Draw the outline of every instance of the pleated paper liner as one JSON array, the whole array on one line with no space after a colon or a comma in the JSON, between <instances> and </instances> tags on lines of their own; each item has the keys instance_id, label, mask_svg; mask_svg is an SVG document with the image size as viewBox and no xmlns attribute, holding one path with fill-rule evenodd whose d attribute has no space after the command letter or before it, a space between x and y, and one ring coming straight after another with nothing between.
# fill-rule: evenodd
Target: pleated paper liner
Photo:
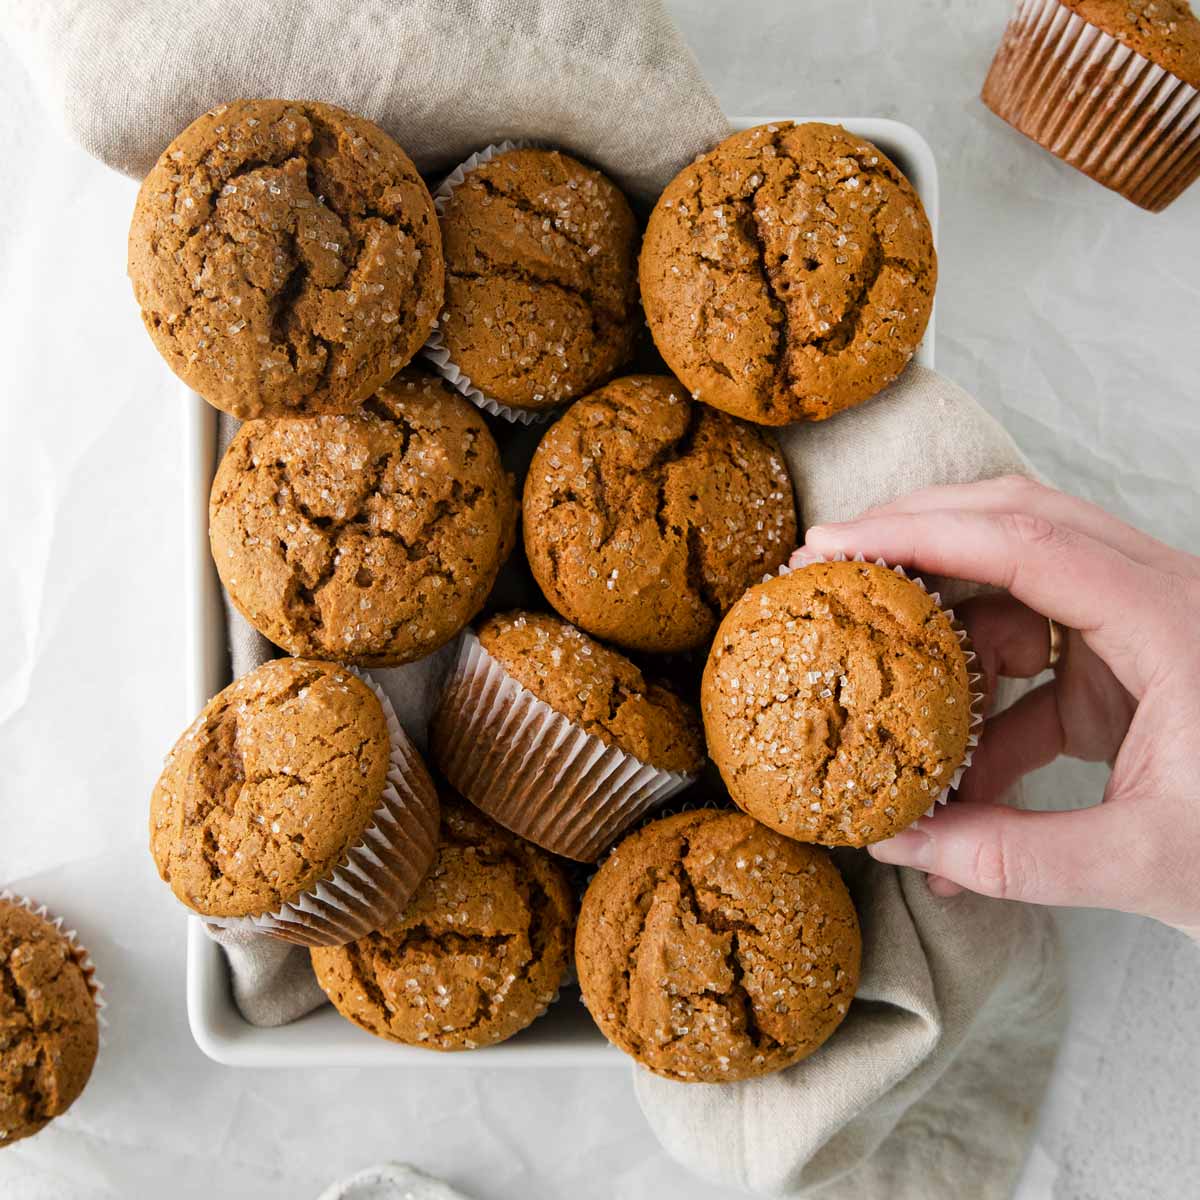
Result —
<instances>
[{"instance_id":1,"label":"pleated paper liner","mask_svg":"<svg viewBox=\"0 0 1200 1200\"><path fill-rule=\"evenodd\" d=\"M108 1006L103 994L105 985L96 977L95 965L88 950L80 942L76 930L64 928L64 919L49 912L45 905L5 888L0 890L0 900L25 909L54 928L68 944L70 955L80 968L93 999L97 1012L97 1020L101 1030L101 1044L103 1044L103 1030L108 1024L104 1011Z\"/></svg>"},{"instance_id":2,"label":"pleated paper liner","mask_svg":"<svg viewBox=\"0 0 1200 1200\"><path fill-rule=\"evenodd\" d=\"M1064 161L1153 213L1164 209L1200 175L1200 91L1079 16L1059 0L1020 0L985 81L981 98L994 113Z\"/></svg>"},{"instance_id":3,"label":"pleated paper liner","mask_svg":"<svg viewBox=\"0 0 1200 1200\"><path fill-rule=\"evenodd\" d=\"M431 745L440 770L461 794L507 829L553 853L582 862L594 862L632 823L692 783L693 775L656 768L589 733L533 695L490 656L472 631L463 633L459 651L431 727Z\"/></svg>"},{"instance_id":4,"label":"pleated paper liner","mask_svg":"<svg viewBox=\"0 0 1200 1200\"><path fill-rule=\"evenodd\" d=\"M453 361L439 327L435 324L421 352L449 384L480 409L511 422L529 425L543 423L551 419L556 409L532 409L506 405L473 384L471 380ZM454 189L461 184L469 173L498 155L517 149L529 148L534 144L526 140L506 140L473 153L450 173L433 193L434 205L439 217L443 215Z\"/></svg>"},{"instance_id":5,"label":"pleated paper liner","mask_svg":"<svg viewBox=\"0 0 1200 1200\"><path fill-rule=\"evenodd\" d=\"M903 567L889 565L883 558L876 558L873 565L884 568L909 581L927 593L948 619L964 653L968 677L970 715L967 742L962 761L954 770L945 786L937 793L925 814L926 818L933 816L938 806L946 803L951 792L958 787L967 768L971 765L984 720L986 696L982 686L984 679L978 659L965 628L955 616L953 609L943 606L939 592L929 592L923 580L918 576L908 574ZM810 562L866 562L865 558L861 553L850 558L840 552L831 558L813 558ZM801 567L793 568L785 565L774 574L780 576L786 575L805 569Z\"/></svg>"},{"instance_id":6,"label":"pleated paper liner","mask_svg":"<svg viewBox=\"0 0 1200 1200\"><path fill-rule=\"evenodd\" d=\"M426 767L404 732L385 693L365 674L355 671L373 690L383 707L390 740L390 765L380 802L361 838L328 876L272 913L234 918L203 917L207 923L218 927L259 933L306 946L342 945L389 925L406 906L434 860L438 836L439 808L436 789Z\"/></svg>"}]
</instances>

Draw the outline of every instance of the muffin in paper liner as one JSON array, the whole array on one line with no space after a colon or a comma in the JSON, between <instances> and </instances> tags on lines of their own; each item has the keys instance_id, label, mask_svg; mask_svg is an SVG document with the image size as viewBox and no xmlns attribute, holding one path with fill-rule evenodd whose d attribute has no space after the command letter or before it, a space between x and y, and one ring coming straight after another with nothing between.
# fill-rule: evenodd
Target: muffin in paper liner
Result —
<instances>
[{"instance_id":1,"label":"muffin in paper liner","mask_svg":"<svg viewBox=\"0 0 1200 1200\"><path fill-rule=\"evenodd\" d=\"M108 1023L104 1010L108 1007L104 994L104 985L96 976L94 963L88 950L80 943L76 930L64 928L64 918L52 914L46 906L7 888L0 888L0 902L5 902L24 909L53 927L69 945L71 956L79 967L93 999L97 1012L97 1020L101 1031L100 1042L104 1043L103 1031Z\"/></svg>"},{"instance_id":2,"label":"muffin in paper liner","mask_svg":"<svg viewBox=\"0 0 1200 1200\"><path fill-rule=\"evenodd\" d=\"M449 351L446 347L439 327L436 321L421 353L450 385L480 409L511 422L528 425L545 423L553 417L557 409L538 410L510 406L490 396L474 385L468 376L453 362ZM535 148L535 143L525 139L507 140L486 147L472 154L449 174L433 193L434 207L439 217L443 216L452 191L463 182L467 174L496 156L517 149Z\"/></svg>"},{"instance_id":3,"label":"muffin in paper liner","mask_svg":"<svg viewBox=\"0 0 1200 1200\"><path fill-rule=\"evenodd\" d=\"M1200 175L1200 90L1088 21L1059 0L1020 0L994 59L982 91L982 100L994 113L1064 161L1143 208L1155 213L1164 209Z\"/></svg>"},{"instance_id":4,"label":"muffin in paper liner","mask_svg":"<svg viewBox=\"0 0 1200 1200\"><path fill-rule=\"evenodd\" d=\"M985 713L986 695L982 687L984 680L978 659L965 628L955 615L953 609L943 606L939 592L930 592L921 576L908 574L902 566L893 566L881 558L875 558L873 563L916 585L921 591L926 592L947 617L963 651L967 670L970 716L968 737L962 762L952 773L947 783L935 797L924 817L932 818L938 807L947 803L951 792L958 787L967 769L972 763L974 750L978 746ZM851 557L839 552L831 557L814 557L804 565L825 562L866 562L865 556L860 553ZM775 576L783 576L805 568L785 565L772 575L764 576L764 582Z\"/></svg>"},{"instance_id":5,"label":"muffin in paper liner","mask_svg":"<svg viewBox=\"0 0 1200 1200\"><path fill-rule=\"evenodd\" d=\"M402 728L391 703L381 688L363 672L353 671L370 687L382 705L390 740L390 765L380 802L362 836L327 877L271 913L241 917L200 916L210 926L259 933L306 946L343 945L387 925L408 903L435 858L438 834L439 806L435 787L425 765Z\"/></svg>"},{"instance_id":6,"label":"muffin in paper liner","mask_svg":"<svg viewBox=\"0 0 1200 1200\"><path fill-rule=\"evenodd\" d=\"M464 799L443 788L439 854L424 883L395 924L346 947L312 948L310 958L317 982L342 1017L377 1037L427 1051L455 1054L497 1045L521 1034L559 1000L571 962L577 903L563 862L496 823Z\"/></svg>"},{"instance_id":7,"label":"muffin in paper liner","mask_svg":"<svg viewBox=\"0 0 1200 1200\"><path fill-rule=\"evenodd\" d=\"M582 862L594 862L636 819L693 783L694 775L657 768L588 732L533 695L484 649L476 634L466 630L432 724L431 741L439 767L456 790L507 829L553 853Z\"/></svg>"}]
</instances>

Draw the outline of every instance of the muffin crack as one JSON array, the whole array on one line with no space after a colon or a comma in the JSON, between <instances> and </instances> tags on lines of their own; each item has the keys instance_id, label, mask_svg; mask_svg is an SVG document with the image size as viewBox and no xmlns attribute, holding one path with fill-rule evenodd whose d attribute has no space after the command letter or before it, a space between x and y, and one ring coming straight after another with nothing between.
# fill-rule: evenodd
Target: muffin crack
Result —
<instances>
[{"instance_id":1,"label":"muffin crack","mask_svg":"<svg viewBox=\"0 0 1200 1200\"><path fill-rule=\"evenodd\" d=\"M534 274L529 269L513 265L504 267L498 266L487 272L475 272L458 269L447 271L448 280L462 280L478 282L499 279L525 284L532 290L544 288L580 300L586 310L588 322L593 336L601 342L610 337L620 324L624 317L611 315L601 300L590 290L559 279L544 278ZM551 339L545 339L532 346L527 343L523 346L524 354L532 356L532 362L525 367L535 367L548 359L558 360L559 356Z\"/></svg>"},{"instance_id":2,"label":"muffin crack","mask_svg":"<svg viewBox=\"0 0 1200 1200\"><path fill-rule=\"evenodd\" d=\"M739 933L751 932L757 934L762 932L754 922L747 920L742 921L706 912L699 901L697 888L687 864L691 841L685 834L681 840L679 861L672 869L679 886L684 908L698 924L718 935L729 934L729 947L723 955L731 977L729 989L722 992L705 987L704 994L710 994L724 1008L734 1029L739 1027L757 1053L776 1048L781 1044L759 1026L753 997L745 985L745 966L740 957Z\"/></svg>"},{"instance_id":3,"label":"muffin crack","mask_svg":"<svg viewBox=\"0 0 1200 1200\"><path fill-rule=\"evenodd\" d=\"M322 569L314 578L303 563L292 558L287 540L278 538L291 575L284 596L284 606L294 624L315 635L324 625L318 600L321 591L336 577L344 537L388 541L401 547L410 563L420 561L426 566L424 577L439 576L449 583L456 583L456 576L434 534L449 521L456 521L462 510L472 511L485 493L482 485L468 485L457 479L450 482L450 495L435 502L423 516L423 523L413 536L370 523L367 507L380 493L380 483L394 460L391 450L375 458L356 505L338 517L319 516L299 495L286 462L278 459L273 465L281 489L285 487L296 510L314 528L322 531L327 549ZM410 614L402 614L378 640L387 645L400 627L413 619ZM409 425L397 421L405 431L401 459L405 456L413 433Z\"/></svg>"},{"instance_id":4,"label":"muffin crack","mask_svg":"<svg viewBox=\"0 0 1200 1200\"><path fill-rule=\"evenodd\" d=\"M577 250L585 259L589 257L590 245L577 238L561 219L561 214L557 211L538 207L516 192L506 190L500 187L485 174L474 172L468 178L470 185L479 187L493 199L500 199L511 204L518 212L539 222L550 221L552 231Z\"/></svg>"},{"instance_id":5,"label":"muffin crack","mask_svg":"<svg viewBox=\"0 0 1200 1200\"><path fill-rule=\"evenodd\" d=\"M686 530L686 577L689 587L699 604L707 610L712 625L719 621L723 608L704 567L704 561L702 537L700 530L693 524L689 523Z\"/></svg>"}]
</instances>

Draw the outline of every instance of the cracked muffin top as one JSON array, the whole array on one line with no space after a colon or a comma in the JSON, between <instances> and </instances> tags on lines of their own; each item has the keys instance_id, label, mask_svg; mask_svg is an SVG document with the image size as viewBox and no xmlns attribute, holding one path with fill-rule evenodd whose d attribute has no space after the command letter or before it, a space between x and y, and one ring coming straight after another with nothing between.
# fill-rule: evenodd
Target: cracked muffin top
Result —
<instances>
[{"instance_id":1,"label":"cracked muffin top","mask_svg":"<svg viewBox=\"0 0 1200 1200\"><path fill-rule=\"evenodd\" d=\"M861 846L892 836L927 812L963 761L970 731L972 699L964 649L948 616L923 589L887 568L864 562L832 562L807 566L754 587L734 606L719 629L702 678L702 709L710 753L737 805L768 826L803 842Z\"/></svg>"},{"instance_id":2,"label":"cracked muffin top","mask_svg":"<svg viewBox=\"0 0 1200 1200\"><path fill-rule=\"evenodd\" d=\"M240 99L202 115L169 145L140 187L129 235L129 273L146 328L175 374L213 405L242 419L351 411L413 357L434 325L443 296L444 271L440 235L432 199L408 156L387 134L370 122L323 103Z\"/></svg>"},{"instance_id":3,"label":"cracked muffin top","mask_svg":"<svg viewBox=\"0 0 1200 1200\"><path fill-rule=\"evenodd\" d=\"M669 688L647 681L632 662L558 618L544 614L518 612L492 617L477 632L483 648L520 684L534 696L606 744L615 745L643 763L665 771L697 773L706 762L703 737L697 712ZM453 713L444 713L439 719L453 719Z\"/></svg>"},{"instance_id":4,"label":"cracked muffin top","mask_svg":"<svg viewBox=\"0 0 1200 1200\"><path fill-rule=\"evenodd\" d=\"M398 665L425 656L449 640L479 612L515 539L516 507L512 478L502 467L498 447L477 410L435 377L408 370L380 389L357 414L247 422L233 439L214 478L210 501L210 540L218 572L234 604L253 626L289 653L365 665Z\"/></svg>"},{"instance_id":5,"label":"cracked muffin top","mask_svg":"<svg viewBox=\"0 0 1200 1200\"><path fill-rule=\"evenodd\" d=\"M740 417L770 425L825 418L870 398L898 376L921 342L932 308L937 269L931 229L920 199L898 168L871 144L834 125L781 123L738 132L685 168L668 186L650 216L640 261L641 295L651 332L665 361L696 398Z\"/></svg>"},{"instance_id":6,"label":"cracked muffin top","mask_svg":"<svg viewBox=\"0 0 1200 1200\"><path fill-rule=\"evenodd\" d=\"M453 363L483 392L506 405L534 410L547 409L587 391L608 377L631 356L638 322L635 262L638 229L626 199L612 181L565 154L537 149L519 149L501 153L470 171L449 197L440 220L446 259L446 295L439 328Z\"/></svg>"},{"instance_id":7,"label":"cracked muffin top","mask_svg":"<svg viewBox=\"0 0 1200 1200\"><path fill-rule=\"evenodd\" d=\"M576 938L576 966L585 1004L606 1037L654 1073L677 1081L723 1083L760 1076L790 1066L814 1052L843 1021L860 979L861 935L851 896L827 853L780 836L742 813L702 810L670 816L647 826L620 843L593 879L582 902Z\"/></svg>"},{"instance_id":8,"label":"cracked muffin top","mask_svg":"<svg viewBox=\"0 0 1200 1200\"><path fill-rule=\"evenodd\" d=\"M341 1015L381 1038L442 1051L466 1050L503 1042L537 1019L555 999L569 960L574 911L572 896L562 871L549 855L498 826L454 795L443 791L438 857L401 918L389 927L343 946L313 949L310 956L319 983Z\"/></svg>"},{"instance_id":9,"label":"cracked muffin top","mask_svg":"<svg viewBox=\"0 0 1200 1200\"><path fill-rule=\"evenodd\" d=\"M98 1052L99 1032L95 1000L82 956L54 924L17 902L0 898L0 1149L35 1133L70 1107L86 1086Z\"/></svg>"},{"instance_id":10,"label":"cracked muffin top","mask_svg":"<svg viewBox=\"0 0 1200 1200\"><path fill-rule=\"evenodd\" d=\"M629 376L615 381L573 404L542 438L526 478L524 540L530 566L545 596L560 613L588 632L630 649L661 653L692 649L707 643L721 617L746 588L784 563L798 535L792 485L773 435L689 399L679 382L666 376Z\"/></svg>"},{"instance_id":11,"label":"cracked muffin top","mask_svg":"<svg viewBox=\"0 0 1200 1200\"><path fill-rule=\"evenodd\" d=\"M344 668L324 662L287 658L270 661L242 677L214 697L169 753L151 799L150 847L160 874L181 902L206 917L243 917L273 912L329 875L369 826L380 803L389 767L390 739L382 706L368 685Z\"/></svg>"}]
</instances>

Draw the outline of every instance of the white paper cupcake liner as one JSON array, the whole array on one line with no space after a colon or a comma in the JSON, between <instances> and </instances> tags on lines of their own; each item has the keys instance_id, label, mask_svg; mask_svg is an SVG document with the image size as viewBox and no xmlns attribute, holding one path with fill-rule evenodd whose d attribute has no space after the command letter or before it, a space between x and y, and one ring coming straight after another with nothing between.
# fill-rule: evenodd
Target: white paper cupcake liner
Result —
<instances>
[{"instance_id":1,"label":"white paper cupcake liner","mask_svg":"<svg viewBox=\"0 0 1200 1200\"><path fill-rule=\"evenodd\" d=\"M81 969L97 1010L97 1020L102 1032L108 1023L104 1011L107 1007L103 983L97 978L94 963L88 950L80 942L76 930L64 928L64 919L50 913L44 904L39 904L28 897L5 888L0 890L0 901L8 902L22 908L51 925L68 943L72 957ZM103 1044L103 1033L101 1033L101 1044Z\"/></svg>"},{"instance_id":2,"label":"white paper cupcake liner","mask_svg":"<svg viewBox=\"0 0 1200 1200\"><path fill-rule=\"evenodd\" d=\"M593 862L639 817L693 783L694 775L658 769L589 733L533 695L489 655L473 632L466 630L433 722L432 740L437 763L451 784L473 804L509 830L553 853L582 862Z\"/></svg>"},{"instance_id":3,"label":"white paper cupcake liner","mask_svg":"<svg viewBox=\"0 0 1200 1200\"><path fill-rule=\"evenodd\" d=\"M382 704L390 740L390 761L386 784L371 823L329 875L272 913L234 918L202 917L208 923L222 928L254 932L309 946L342 945L388 925L406 906L430 867L436 853L439 819L438 794L426 767L401 726L387 694L364 673L354 671L369 686Z\"/></svg>"},{"instance_id":4,"label":"white paper cupcake liner","mask_svg":"<svg viewBox=\"0 0 1200 1200\"><path fill-rule=\"evenodd\" d=\"M528 425L545 423L551 419L556 409L541 410L508 406L474 385L470 379L453 361L437 322L422 349L423 355L449 384L480 409L511 422ZM499 154L534 146L533 142L522 139L502 141L474 153L450 173L433 193L434 205L439 217L443 215L450 197L470 172Z\"/></svg>"},{"instance_id":5,"label":"white paper cupcake liner","mask_svg":"<svg viewBox=\"0 0 1200 1200\"><path fill-rule=\"evenodd\" d=\"M962 762L951 775L948 782L935 797L925 814L926 818L933 817L938 806L946 804L951 792L958 787L967 769L972 763L974 751L978 746L984 718L986 697L981 685L984 679L979 662L966 630L950 608L943 606L939 592L929 592L922 578L907 573L903 567L890 565L883 558L875 558L874 565L884 568L913 583L928 594L932 600L946 615L963 650L968 674L970 716L967 743ZM830 558L818 557L805 564L826 562L867 561L861 553L850 558L842 552ZM783 576L805 568L794 568L784 565L774 575ZM767 574L764 581L773 577Z\"/></svg>"},{"instance_id":6,"label":"white paper cupcake liner","mask_svg":"<svg viewBox=\"0 0 1200 1200\"><path fill-rule=\"evenodd\" d=\"M1200 91L1091 23L1058 0L1020 0L983 86L983 100L996 114L1060 158L1147 210L1160 212L1200 176Z\"/></svg>"}]
</instances>

